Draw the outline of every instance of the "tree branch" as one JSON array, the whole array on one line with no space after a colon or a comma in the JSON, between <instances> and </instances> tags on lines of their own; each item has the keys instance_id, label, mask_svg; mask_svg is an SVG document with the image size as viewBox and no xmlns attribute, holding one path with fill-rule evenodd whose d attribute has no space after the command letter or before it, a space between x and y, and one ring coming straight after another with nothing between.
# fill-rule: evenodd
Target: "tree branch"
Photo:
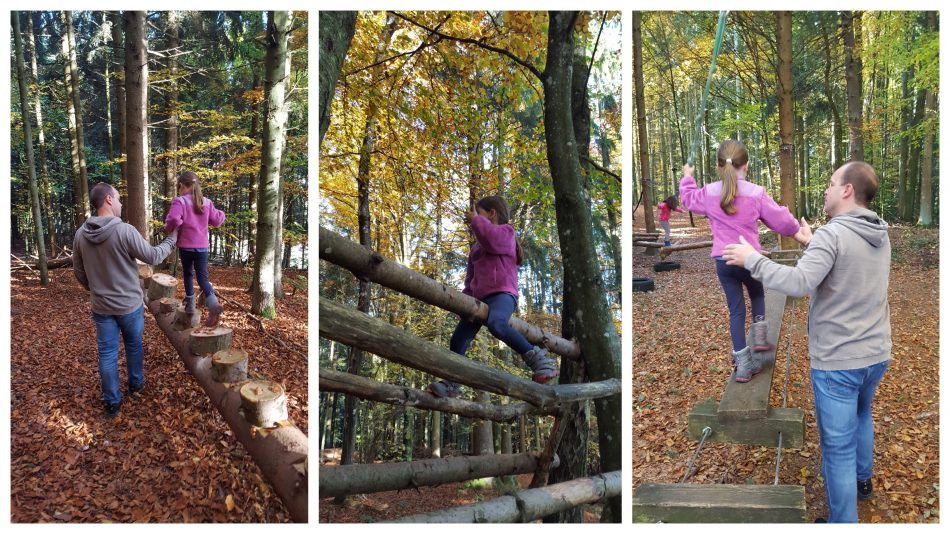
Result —
<instances>
[{"instance_id":1,"label":"tree branch","mask_svg":"<svg viewBox=\"0 0 950 534\"><path fill-rule=\"evenodd\" d=\"M593 160L586 156L580 156L580 158L592 166L597 170L612 177L616 179L618 183L622 183L622 179L621 176L605 168L597 163Z\"/></svg>"}]
</instances>

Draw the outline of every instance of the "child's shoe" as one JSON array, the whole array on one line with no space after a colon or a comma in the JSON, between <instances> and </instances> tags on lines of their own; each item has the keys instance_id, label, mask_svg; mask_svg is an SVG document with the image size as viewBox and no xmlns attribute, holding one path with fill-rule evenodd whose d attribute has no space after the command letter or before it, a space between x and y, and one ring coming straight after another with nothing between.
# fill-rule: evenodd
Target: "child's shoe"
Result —
<instances>
[{"instance_id":1,"label":"child's shoe","mask_svg":"<svg viewBox=\"0 0 950 534\"><path fill-rule=\"evenodd\" d=\"M428 386L428 391L437 397L444 398L457 398L460 394L460 385L456 383L444 380L437 381L439 382L434 382Z\"/></svg>"},{"instance_id":2,"label":"child's shoe","mask_svg":"<svg viewBox=\"0 0 950 534\"><path fill-rule=\"evenodd\" d=\"M533 372L532 380L537 383L546 383L560 374L556 367L556 362L552 359L547 357L548 350L545 348L534 346L532 350L522 355L524 361Z\"/></svg>"},{"instance_id":3,"label":"child's shoe","mask_svg":"<svg viewBox=\"0 0 950 534\"><path fill-rule=\"evenodd\" d=\"M762 371L762 364L752 353L749 346L740 351L732 353L736 362L735 381L741 383L749 382L754 375Z\"/></svg>"},{"instance_id":4,"label":"child's shoe","mask_svg":"<svg viewBox=\"0 0 950 534\"><path fill-rule=\"evenodd\" d=\"M184 301L184 312L188 314L192 314L196 312L195 303L195 296L193 295L191 296L185 296Z\"/></svg>"},{"instance_id":5,"label":"child's shoe","mask_svg":"<svg viewBox=\"0 0 950 534\"><path fill-rule=\"evenodd\" d=\"M204 325L207 327L213 327L218 324L220 316L223 311L223 306L218 301L217 296L213 293L205 296L205 300L209 310L209 314Z\"/></svg>"},{"instance_id":6,"label":"child's shoe","mask_svg":"<svg viewBox=\"0 0 950 534\"><path fill-rule=\"evenodd\" d=\"M768 340L768 328L767 323L763 318L753 322L751 326L751 330L752 350L756 352L763 352L773 350L775 347Z\"/></svg>"}]
</instances>

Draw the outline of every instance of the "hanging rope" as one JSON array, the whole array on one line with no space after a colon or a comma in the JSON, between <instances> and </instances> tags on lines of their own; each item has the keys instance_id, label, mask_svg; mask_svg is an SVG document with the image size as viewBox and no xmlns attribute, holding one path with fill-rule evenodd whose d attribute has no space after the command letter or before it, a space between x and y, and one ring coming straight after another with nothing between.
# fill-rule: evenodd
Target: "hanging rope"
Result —
<instances>
[{"instance_id":1,"label":"hanging rope","mask_svg":"<svg viewBox=\"0 0 950 534\"><path fill-rule=\"evenodd\" d=\"M702 95L700 105L698 109L695 123L695 134L691 146L689 157L687 163L692 166L695 160L695 156L702 133L703 117L705 113L707 98L715 71L717 58L719 54L723 38L728 11L720 11L711 62L709 72Z\"/></svg>"},{"instance_id":2,"label":"hanging rope","mask_svg":"<svg viewBox=\"0 0 950 534\"><path fill-rule=\"evenodd\" d=\"M802 299L795 299L796 301L791 311L792 315L787 336L787 347L785 371L782 400L782 407L787 408L788 389L790 374L790 369L792 362L792 354L791 350L792 342L792 337L795 326L796 312ZM782 433L779 432L776 456L776 462L774 480L773 485L778 485L779 481L779 472L783 442Z\"/></svg>"},{"instance_id":3,"label":"hanging rope","mask_svg":"<svg viewBox=\"0 0 950 534\"><path fill-rule=\"evenodd\" d=\"M693 470L695 461L698 457L706 439L712 434L712 429L708 426L703 429L702 435L696 450L694 453L680 482L681 483L685 482L691 474Z\"/></svg>"}]
</instances>

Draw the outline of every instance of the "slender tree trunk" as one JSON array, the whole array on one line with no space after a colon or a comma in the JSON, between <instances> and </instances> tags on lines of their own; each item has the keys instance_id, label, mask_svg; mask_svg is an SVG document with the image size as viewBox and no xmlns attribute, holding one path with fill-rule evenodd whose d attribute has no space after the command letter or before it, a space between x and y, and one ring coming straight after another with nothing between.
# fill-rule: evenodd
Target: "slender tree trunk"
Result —
<instances>
[{"instance_id":1,"label":"slender tree trunk","mask_svg":"<svg viewBox=\"0 0 950 534\"><path fill-rule=\"evenodd\" d=\"M20 101L20 109L24 135L24 142L27 161L29 185L36 244L41 285L45 287L49 284L46 253L44 242L41 211L37 185L33 147L32 130L23 47L21 43L23 39L20 29L19 12L11 10L11 18L14 35L16 62L16 69ZM27 11L27 17L31 16Z\"/></svg>"},{"instance_id":2,"label":"slender tree trunk","mask_svg":"<svg viewBox=\"0 0 950 534\"><path fill-rule=\"evenodd\" d=\"M920 185L920 209L917 225L927 227L933 225L932 208L933 202L932 189L934 130L934 123L937 122L936 95L933 87L925 87L925 106L923 119L925 123L923 145L923 158ZM928 11L926 15L926 26L929 31L937 31L936 11Z\"/></svg>"},{"instance_id":3,"label":"slender tree trunk","mask_svg":"<svg viewBox=\"0 0 950 534\"><path fill-rule=\"evenodd\" d=\"M320 11L319 16L320 61L319 84L319 144L322 145L322 141L330 123L331 105L337 81L354 33L357 15L355 11Z\"/></svg>"},{"instance_id":4,"label":"slender tree trunk","mask_svg":"<svg viewBox=\"0 0 950 534\"><path fill-rule=\"evenodd\" d=\"M31 83L35 87L34 96L34 109L37 124L39 149L38 156L44 200L46 207L48 240L51 255L56 256L56 229L54 219L54 207L52 199L52 190L46 156L46 145L41 102L41 89L39 78L35 32L32 13L27 13L28 32L27 47L31 60Z\"/></svg>"},{"instance_id":5,"label":"slender tree trunk","mask_svg":"<svg viewBox=\"0 0 950 534\"><path fill-rule=\"evenodd\" d=\"M639 149L639 161L642 190L642 205L644 209L644 216L646 231L651 232L657 231L653 216L652 179L649 166L649 147L647 135L643 69L641 26L641 12L633 11L633 26L634 77Z\"/></svg>"},{"instance_id":6,"label":"slender tree trunk","mask_svg":"<svg viewBox=\"0 0 950 534\"><path fill-rule=\"evenodd\" d=\"M78 130L81 119L73 95L74 87L71 80L73 74L70 63L70 53L69 32L65 29L69 22L64 11L60 13L61 30L61 49L63 61L69 135L70 139L70 151L74 183L74 221L75 229L79 229L91 213L88 197L88 185L86 181L86 172L82 155L81 135Z\"/></svg>"},{"instance_id":7,"label":"slender tree trunk","mask_svg":"<svg viewBox=\"0 0 950 534\"><path fill-rule=\"evenodd\" d=\"M165 129L165 148L166 156L164 192L165 197L164 208L164 213L168 212L171 202L176 195L178 172L178 158L175 154L178 149L178 137L179 115L178 106L179 92L177 79L178 71L178 63L177 56L180 47L179 32L179 12L169 10L166 14L166 40L169 57L167 66L169 73L170 82L166 88L165 97L167 123Z\"/></svg>"},{"instance_id":8,"label":"slender tree trunk","mask_svg":"<svg viewBox=\"0 0 950 534\"><path fill-rule=\"evenodd\" d=\"M89 193L87 167L85 148L83 115L81 102L79 72L76 49L76 44L72 19L72 13L68 11L63 11L66 22L65 27L68 35L69 55L67 59L70 72L70 82L72 86L71 94L74 102L76 117L76 131L82 179L81 184L81 191L84 204L89 210Z\"/></svg>"},{"instance_id":9,"label":"slender tree trunk","mask_svg":"<svg viewBox=\"0 0 950 534\"><path fill-rule=\"evenodd\" d=\"M434 410L430 412L431 416L431 458L441 458L442 436L442 413Z\"/></svg>"},{"instance_id":10,"label":"slender tree trunk","mask_svg":"<svg viewBox=\"0 0 950 534\"><path fill-rule=\"evenodd\" d=\"M113 182L114 172L113 166L111 163L114 157L114 142L112 122L111 99L111 85L112 81L111 68L112 59L108 54L102 53L103 60L104 78L106 123L105 130L107 140L108 156L110 163L108 167L110 182ZM108 23L108 12L102 11L100 14L100 23L104 28ZM103 38L103 45L107 39Z\"/></svg>"},{"instance_id":11,"label":"slender tree trunk","mask_svg":"<svg viewBox=\"0 0 950 534\"><path fill-rule=\"evenodd\" d=\"M912 139L909 151L908 174L908 179L904 193L905 197L904 205L906 210L901 218L905 221L916 221L917 219L915 208L916 204L915 200L919 198L920 185L922 181L920 173L920 164L923 141L919 139ZM913 125L917 127L925 117L926 90L918 90L915 104Z\"/></svg>"},{"instance_id":12,"label":"slender tree trunk","mask_svg":"<svg viewBox=\"0 0 950 534\"><path fill-rule=\"evenodd\" d=\"M118 151L117 157L121 159L123 155L127 154L126 86L125 77L125 47L123 37L123 26L124 18L119 11L110 11L109 13L112 23L113 59L115 67L116 83L116 111L117 115ZM126 170L127 162L123 160L120 164L121 181L126 182L128 177Z\"/></svg>"},{"instance_id":13,"label":"slender tree trunk","mask_svg":"<svg viewBox=\"0 0 950 534\"><path fill-rule=\"evenodd\" d=\"M148 221L151 215L147 212L149 189L148 185L147 120L147 109L148 71L145 11L129 11L124 13L126 24L126 65L127 147L128 151L126 172L127 182L127 216L129 223L136 228L145 239L149 239Z\"/></svg>"},{"instance_id":14,"label":"slender tree trunk","mask_svg":"<svg viewBox=\"0 0 950 534\"><path fill-rule=\"evenodd\" d=\"M846 80L847 88L848 120L849 129L850 155L850 161L863 161L862 108L862 83L861 30L862 18L861 11L843 11L842 16L842 32L844 40Z\"/></svg>"},{"instance_id":15,"label":"slender tree trunk","mask_svg":"<svg viewBox=\"0 0 950 534\"><path fill-rule=\"evenodd\" d=\"M287 85L286 62L288 36L292 23L293 13L284 11L269 11L268 15L267 34L267 49L265 59L265 85L266 95L265 122L263 131L261 167L258 194L258 213L255 262L255 282L252 297L252 312L272 319L276 314L274 298L274 280L278 193L280 176L281 149L285 135L287 113L285 99Z\"/></svg>"},{"instance_id":16,"label":"slender tree trunk","mask_svg":"<svg viewBox=\"0 0 950 534\"><path fill-rule=\"evenodd\" d=\"M248 209L252 215L248 219L246 231L246 237L248 241L248 260L251 262L255 254L256 219L257 203L257 191L258 181L256 176L251 175L248 178L249 185L248 190ZM257 139L262 106L263 100L260 103L252 104L253 111L249 136L252 139ZM255 67L253 76L252 89L255 93L260 86L260 77L257 69Z\"/></svg>"},{"instance_id":17,"label":"slender tree trunk","mask_svg":"<svg viewBox=\"0 0 950 534\"><path fill-rule=\"evenodd\" d=\"M778 84L780 145L779 150L779 159L781 194L781 203L788 207L791 213L797 213L796 205L795 184L794 119L792 89L792 15L790 11L781 11L776 13L777 36L779 61ZM789 249L798 248L797 242L791 237L781 236L781 249Z\"/></svg>"}]
</instances>

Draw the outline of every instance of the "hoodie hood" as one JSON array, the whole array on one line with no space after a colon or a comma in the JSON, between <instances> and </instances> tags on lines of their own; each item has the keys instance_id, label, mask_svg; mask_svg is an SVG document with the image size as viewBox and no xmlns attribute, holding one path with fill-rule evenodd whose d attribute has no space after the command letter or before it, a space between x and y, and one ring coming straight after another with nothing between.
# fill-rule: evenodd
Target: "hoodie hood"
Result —
<instances>
[{"instance_id":1,"label":"hoodie hood","mask_svg":"<svg viewBox=\"0 0 950 534\"><path fill-rule=\"evenodd\" d=\"M86 220L81 229L85 237L89 242L97 244L101 243L110 237L122 223L120 218L112 216L93 216Z\"/></svg>"},{"instance_id":2,"label":"hoodie hood","mask_svg":"<svg viewBox=\"0 0 950 534\"><path fill-rule=\"evenodd\" d=\"M879 249L887 236L888 224L874 212L865 208L858 208L837 216L833 218L833 222L843 225L856 233L860 236L872 246Z\"/></svg>"}]
</instances>

